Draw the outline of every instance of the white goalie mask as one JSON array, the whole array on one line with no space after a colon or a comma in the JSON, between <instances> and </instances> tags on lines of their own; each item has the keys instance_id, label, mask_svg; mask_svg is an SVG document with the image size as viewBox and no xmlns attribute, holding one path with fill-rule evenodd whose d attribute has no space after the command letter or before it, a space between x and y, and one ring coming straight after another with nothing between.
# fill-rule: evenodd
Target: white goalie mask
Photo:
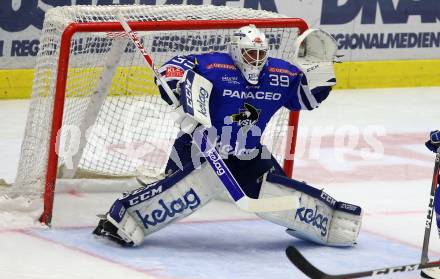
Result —
<instances>
[{"instance_id":1,"label":"white goalie mask","mask_svg":"<svg viewBox=\"0 0 440 279\"><path fill-rule=\"evenodd\" d=\"M260 72L267 60L268 45L266 37L262 32L253 25L249 25L241 28L234 33L229 44L229 52L236 65L240 70L245 78L249 83L254 85L258 83L259 76Z\"/></svg>"}]
</instances>

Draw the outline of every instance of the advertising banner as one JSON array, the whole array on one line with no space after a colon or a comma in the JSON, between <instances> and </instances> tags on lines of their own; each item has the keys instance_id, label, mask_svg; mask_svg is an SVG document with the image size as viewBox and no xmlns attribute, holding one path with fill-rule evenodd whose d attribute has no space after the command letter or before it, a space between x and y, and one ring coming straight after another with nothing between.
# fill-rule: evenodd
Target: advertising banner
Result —
<instances>
[{"instance_id":1,"label":"advertising banner","mask_svg":"<svg viewBox=\"0 0 440 279\"><path fill-rule=\"evenodd\" d=\"M289 0L137 0L1 0L0 5L0 69L21 68L33 68L38 50L40 30L42 29L45 11L53 6L76 5L145 4L153 5L174 4L185 4L200 5L205 4L222 5L265 10L276 12L292 17L299 17L305 19L311 27L319 27L331 33L338 43L340 54L344 55L344 61L396 60L417 59L440 59L440 1L436 0Z\"/></svg>"}]
</instances>

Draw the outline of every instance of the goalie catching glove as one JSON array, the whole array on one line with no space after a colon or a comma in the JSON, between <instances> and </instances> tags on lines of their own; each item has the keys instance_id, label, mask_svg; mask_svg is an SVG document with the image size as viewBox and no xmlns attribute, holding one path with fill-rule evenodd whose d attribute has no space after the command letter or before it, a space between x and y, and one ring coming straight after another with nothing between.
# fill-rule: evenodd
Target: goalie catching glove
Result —
<instances>
[{"instance_id":1,"label":"goalie catching glove","mask_svg":"<svg viewBox=\"0 0 440 279\"><path fill-rule=\"evenodd\" d=\"M333 64L336 56L337 46L336 42L332 36L323 30L317 29L309 29L297 38L294 43L295 45L294 59L295 63L303 72L307 80L307 81L301 80L302 84L307 83L310 89L312 94L320 104L328 96L332 86L336 85L336 79Z\"/></svg>"},{"instance_id":2,"label":"goalie catching glove","mask_svg":"<svg viewBox=\"0 0 440 279\"><path fill-rule=\"evenodd\" d=\"M191 70L187 70L181 80L177 84L176 91L179 95L180 104L171 115L174 121L182 131L189 134L193 132L196 127L200 124L206 127L211 127L211 121L210 117L209 104L212 88L212 83L202 76Z\"/></svg>"}]
</instances>

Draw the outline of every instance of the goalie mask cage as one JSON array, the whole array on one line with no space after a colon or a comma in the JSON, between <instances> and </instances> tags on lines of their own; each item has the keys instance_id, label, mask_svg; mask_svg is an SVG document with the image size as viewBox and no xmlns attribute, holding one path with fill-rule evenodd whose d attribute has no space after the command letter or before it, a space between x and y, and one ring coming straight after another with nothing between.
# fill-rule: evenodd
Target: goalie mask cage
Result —
<instances>
[{"instance_id":1,"label":"goalie mask cage","mask_svg":"<svg viewBox=\"0 0 440 279\"><path fill-rule=\"evenodd\" d=\"M162 6L120 5L116 6L79 6L59 7L48 10L45 17L35 71L32 96L16 179L9 191L11 195L25 195L37 198L43 197L44 208L40 221L47 224L51 222L55 185L60 181L77 177L109 179L142 175L154 179L162 177L171 148L178 131L169 117L170 108L159 96L152 72L133 44L129 41L115 15L121 14L139 36L156 65L160 65L174 56L213 51L226 52L230 35L238 28L252 23L263 30L269 41L269 55L292 62L293 40L308 27L303 20L283 16L275 13L247 9L215 6L166 5ZM293 159L298 119L298 114L282 109L270 121L263 136L263 141L275 155L288 174L292 175Z\"/></svg>"}]
</instances>

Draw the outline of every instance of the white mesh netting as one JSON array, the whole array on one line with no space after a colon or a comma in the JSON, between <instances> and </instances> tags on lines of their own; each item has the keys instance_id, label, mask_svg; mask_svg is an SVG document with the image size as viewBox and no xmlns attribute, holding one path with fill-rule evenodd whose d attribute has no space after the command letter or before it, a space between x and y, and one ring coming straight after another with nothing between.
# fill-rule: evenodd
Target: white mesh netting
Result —
<instances>
[{"instance_id":1,"label":"white mesh netting","mask_svg":"<svg viewBox=\"0 0 440 279\"><path fill-rule=\"evenodd\" d=\"M153 74L132 43L118 33L100 32L76 32L71 40L62 131L60 138L59 176L70 177L86 173L93 176L106 176L121 177L141 175L155 177L160 176L165 166L171 146L178 131L168 117L169 107L159 98L157 89L153 82ZM32 98L16 181L11 190L22 193L27 192L41 193L44 189L56 86L61 35L70 23L102 22L116 22L115 15L121 12L127 21L168 21L179 20L280 18L285 16L269 12L227 7L170 5L164 6L122 6L82 6L60 7L49 10L46 14L35 72ZM216 28L208 30L152 31L137 31L157 66L176 55L214 51L227 51L226 44L233 29ZM293 41L298 34L298 28L263 28L270 41L270 56L291 61ZM281 161L284 150L284 139L287 128L287 111L280 111L271 121L266 130L265 142Z\"/></svg>"}]
</instances>

